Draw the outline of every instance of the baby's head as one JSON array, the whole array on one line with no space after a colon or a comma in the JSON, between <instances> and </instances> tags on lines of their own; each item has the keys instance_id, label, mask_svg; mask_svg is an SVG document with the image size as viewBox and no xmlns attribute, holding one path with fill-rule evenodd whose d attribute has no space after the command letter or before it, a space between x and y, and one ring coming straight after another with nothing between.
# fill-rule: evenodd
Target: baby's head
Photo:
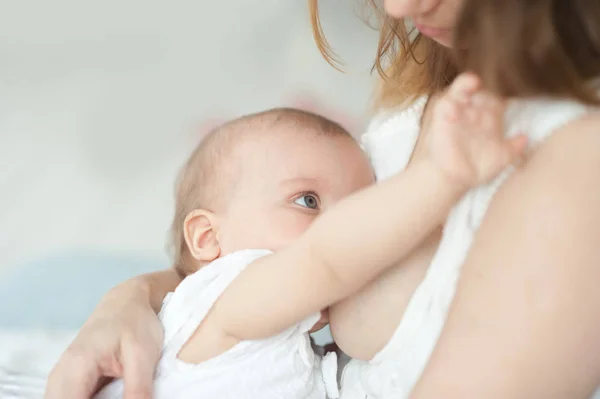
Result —
<instances>
[{"instance_id":1,"label":"baby's head","mask_svg":"<svg viewBox=\"0 0 600 399\"><path fill-rule=\"evenodd\" d=\"M270 110L242 117L227 123L211 132L194 151L182 170L176 190L176 209L171 233L176 266L181 275L187 275L221 256L243 249L268 249L276 251L286 246L301 235L318 215L342 198L374 182L373 173L367 158L354 139L339 125L321 116L299 110L282 108Z\"/></svg>"}]
</instances>

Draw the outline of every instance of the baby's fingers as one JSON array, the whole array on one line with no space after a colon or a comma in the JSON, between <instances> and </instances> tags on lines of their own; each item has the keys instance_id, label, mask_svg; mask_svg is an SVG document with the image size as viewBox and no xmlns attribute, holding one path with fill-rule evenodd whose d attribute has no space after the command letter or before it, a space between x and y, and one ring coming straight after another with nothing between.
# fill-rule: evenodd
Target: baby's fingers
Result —
<instances>
[{"instance_id":1,"label":"baby's fingers","mask_svg":"<svg viewBox=\"0 0 600 399\"><path fill-rule=\"evenodd\" d=\"M507 139L508 157L508 163L511 163L523 157L528 146L528 138L525 134L520 134L508 140Z\"/></svg>"},{"instance_id":2,"label":"baby's fingers","mask_svg":"<svg viewBox=\"0 0 600 399\"><path fill-rule=\"evenodd\" d=\"M471 73L463 73L455 79L449 89L448 93L451 99L455 101L460 104L466 105L471 101L471 97L480 89L481 83L480 79L475 75Z\"/></svg>"}]
</instances>

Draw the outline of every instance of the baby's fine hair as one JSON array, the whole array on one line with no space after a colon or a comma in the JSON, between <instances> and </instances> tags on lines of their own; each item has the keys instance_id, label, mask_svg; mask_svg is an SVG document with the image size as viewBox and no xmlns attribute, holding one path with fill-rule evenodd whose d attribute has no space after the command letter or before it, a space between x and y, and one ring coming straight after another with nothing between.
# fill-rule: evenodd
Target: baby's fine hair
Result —
<instances>
[{"instance_id":1,"label":"baby's fine hair","mask_svg":"<svg viewBox=\"0 0 600 399\"><path fill-rule=\"evenodd\" d=\"M170 231L169 244L175 267L179 274L184 277L196 271L184 238L184 222L188 214L197 208L216 212L227 206L227 202L232 193L232 181L235 177L231 171L234 161L230 158L236 145L245 140L251 140L253 135L273 133L290 133L317 136L340 136L352 139L350 133L337 123L318 114L293 108L277 108L246 115L230 121L210 131L191 154L181 170L176 184L175 195L175 211Z\"/></svg>"}]
</instances>

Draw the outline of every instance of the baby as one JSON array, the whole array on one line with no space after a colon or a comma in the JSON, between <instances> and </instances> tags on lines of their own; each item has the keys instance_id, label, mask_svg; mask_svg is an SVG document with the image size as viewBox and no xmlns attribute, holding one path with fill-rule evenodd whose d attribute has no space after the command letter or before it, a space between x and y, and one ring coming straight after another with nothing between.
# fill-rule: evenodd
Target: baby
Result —
<instances>
[{"instance_id":1,"label":"baby","mask_svg":"<svg viewBox=\"0 0 600 399\"><path fill-rule=\"evenodd\" d=\"M155 373L154 398L280 398L293 399L337 397L335 354L320 360L311 349L308 333L326 323L323 309L354 293L403 257L434 228L466 190L495 176L524 149L523 139L504 141L500 125L482 124L474 111L486 112L484 105L468 101L474 89L466 79L457 79L448 94L437 103L428 156L401 174L375 186L370 163L350 134L337 124L317 115L293 109L276 109L246 116L221 126L207 136L184 166L177 188L172 235L177 269L186 279L165 300L160 316L165 332L162 356ZM119 379L103 389L96 398L122 397L123 383Z\"/></svg>"}]
</instances>

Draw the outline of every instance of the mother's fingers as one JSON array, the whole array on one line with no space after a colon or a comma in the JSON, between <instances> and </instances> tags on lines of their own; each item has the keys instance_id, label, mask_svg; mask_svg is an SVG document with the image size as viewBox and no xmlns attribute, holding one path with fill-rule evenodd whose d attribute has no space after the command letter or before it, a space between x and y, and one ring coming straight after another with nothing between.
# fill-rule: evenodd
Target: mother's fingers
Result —
<instances>
[{"instance_id":1,"label":"mother's fingers","mask_svg":"<svg viewBox=\"0 0 600 399\"><path fill-rule=\"evenodd\" d=\"M151 399L152 393L153 383L155 368L159 355L159 351L154 351L150 349L154 345L142 345L138 343L131 343L128 345L123 345L121 352L121 360L123 367L124 387L124 399Z\"/></svg>"},{"instance_id":2,"label":"mother's fingers","mask_svg":"<svg viewBox=\"0 0 600 399\"><path fill-rule=\"evenodd\" d=\"M45 399L61 399L65 398L80 399L89 399L96 391L101 375L100 371L93 360L74 349L68 349L61 357L59 361L50 374L46 388Z\"/></svg>"}]
</instances>

